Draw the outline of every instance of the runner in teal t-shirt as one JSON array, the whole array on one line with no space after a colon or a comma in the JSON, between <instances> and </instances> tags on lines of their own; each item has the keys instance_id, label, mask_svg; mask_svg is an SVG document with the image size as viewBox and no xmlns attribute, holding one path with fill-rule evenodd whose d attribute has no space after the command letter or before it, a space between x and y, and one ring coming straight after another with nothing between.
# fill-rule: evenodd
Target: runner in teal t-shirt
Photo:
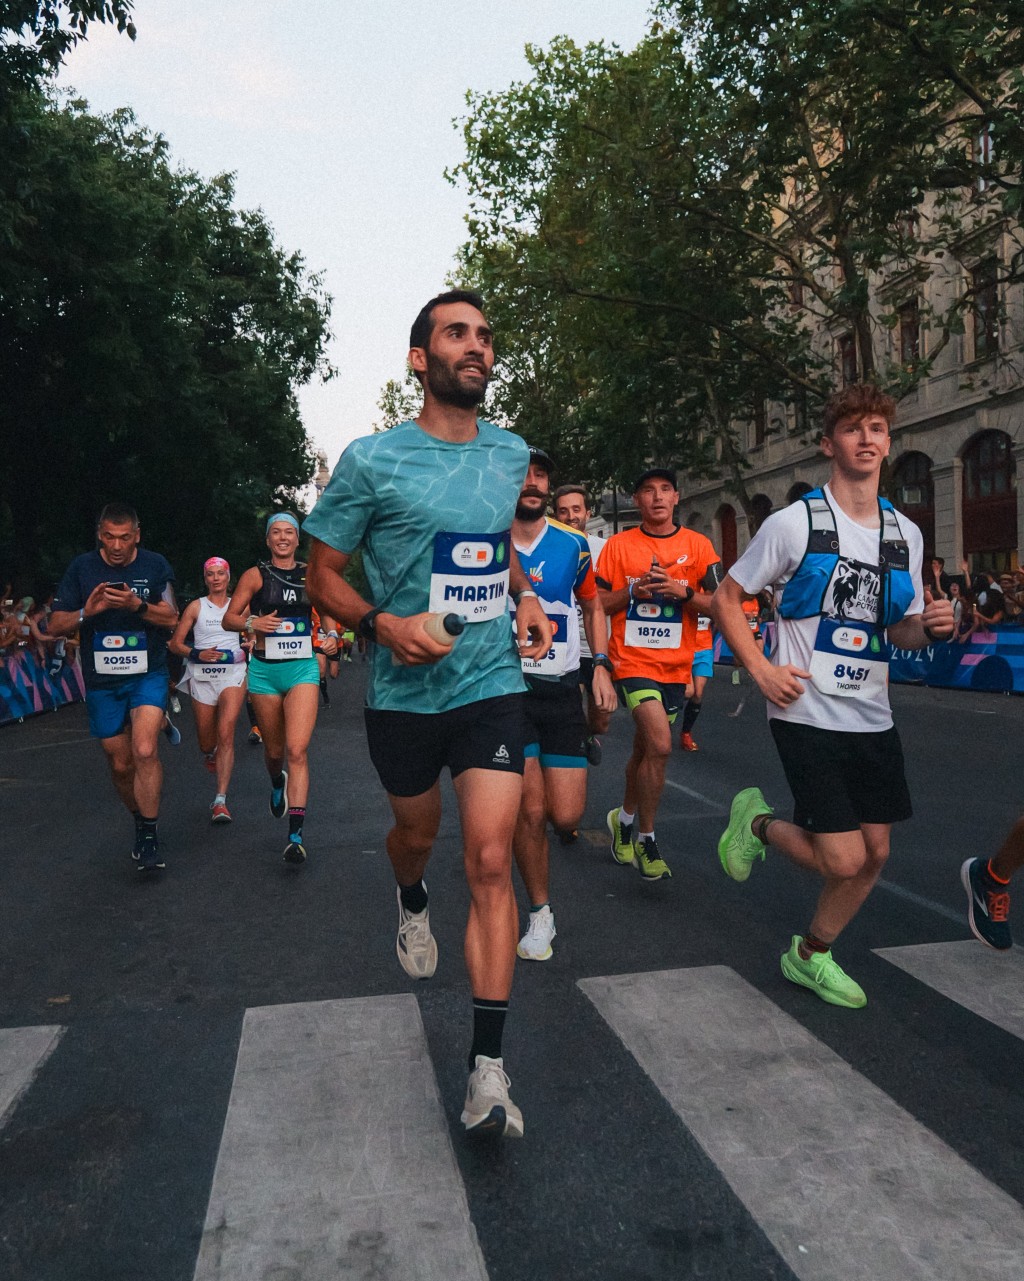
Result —
<instances>
[{"instance_id":1,"label":"runner in teal t-shirt","mask_svg":"<svg viewBox=\"0 0 1024 1281\"><path fill-rule=\"evenodd\" d=\"M427 892L422 879L441 820L439 774L448 767L458 801L471 903L464 947L475 1007L463 1121L468 1133L523 1135L523 1117L511 1099L500 1048L514 966L518 922L511 877L511 842L520 803L526 734L520 656L541 659L551 644L551 627L511 547L510 528L530 454L520 438L476 418L494 362L492 338L478 295L455 290L430 300L411 328L409 361L425 392L418 419L349 446L305 527L313 539L306 585L315 606L376 643L365 717L370 755L389 797L395 821L386 844L396 878L399 920L396 950L401 966L412 978L431 978L437 966L437 946L430 930ZM365 600L342 578L350 558L360 546L374 605ZM447 646L425 630L433 615L459 614L467 624ZM511 593L517 602L515 642L507 604Z\"/></svg>"}]
</instances>

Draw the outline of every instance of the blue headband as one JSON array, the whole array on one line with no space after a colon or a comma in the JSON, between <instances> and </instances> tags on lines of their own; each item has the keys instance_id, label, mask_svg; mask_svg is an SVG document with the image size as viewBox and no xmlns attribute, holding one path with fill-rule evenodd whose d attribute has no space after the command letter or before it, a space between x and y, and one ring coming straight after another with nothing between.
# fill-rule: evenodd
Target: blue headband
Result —
<instances>
[{"instance_id":1,"label":"blue headband","mask_svg":"<svg viewBox=\"0 0 1024 1281\"><path fill-rule=\"evenodd\" d=\"M292 525L297 532L301 532L298 520L295 516L287 512L273 513L267 520L266 529L266 533L268 536L272 526L276 523L284 522Z\"/></svg>"}]
</instances>

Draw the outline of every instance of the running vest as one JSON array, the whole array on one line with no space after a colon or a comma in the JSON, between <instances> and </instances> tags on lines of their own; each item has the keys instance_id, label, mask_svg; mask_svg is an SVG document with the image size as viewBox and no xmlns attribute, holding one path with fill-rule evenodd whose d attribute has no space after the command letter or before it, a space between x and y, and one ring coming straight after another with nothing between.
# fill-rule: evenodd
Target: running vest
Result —
<instances>
[{"instance_id":1,"label":"running vest","mask_svg":"<svg viewBox=\"0 0 1024 1281\"><path fill-rule=\"evenodd\" d=\"M822 490L816 489L802 496L808 515L808 539L803 558L792 578L787 582L777 607L780 617L798 619L821 615L834 617L837 611L835 599L825 604L830 587L835 598L842 576L839 568L845 563L840 548L835 516ZM903 536L895 509L887 499L879 497L880 529L878 571L881 586L875 610L877 624L886 627L902 619L914 598L914 587L909 565L909 547Z\"/></svg>"},{"instance_id":2,"label":"running vest","mask_svg":"<svg viewBox=\"0 0 1024 1281\"><path fill-rule=\"evenodd\" d=\"M277 613L283 621L278 631L265 636L265 649L262 655L256 652L256 657L275 661L312 657L312 606L305 587L306 564L301 562L289 569L281 569L268 562L260 562L257 567L261 575L261 586L250 600L250 611L257 615Z\"/></svg>"}]
</instances>

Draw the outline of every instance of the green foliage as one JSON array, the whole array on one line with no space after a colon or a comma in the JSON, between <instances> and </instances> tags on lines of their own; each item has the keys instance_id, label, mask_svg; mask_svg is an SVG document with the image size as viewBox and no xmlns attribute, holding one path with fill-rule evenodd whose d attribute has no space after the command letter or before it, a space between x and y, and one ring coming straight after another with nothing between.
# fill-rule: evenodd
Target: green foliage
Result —
<instances>
[{"instance_id":1,"label":"green foliage","mask_svg":"<svg viewBox=\"0 0 1024 1281\"><path fill-rule=\"evenodd\" d=\"M673 461L697 476L724 472L750 512L742 480L747 465L734 426L766 398L791 404L794 429L803 429L797 404L814 406L835 382L835 337L852 334L860 372L903 394L912 389L963 324L972 296L948 266L962 260L966 235L990 244L997 218L1018 200L1022 149L1020 4L942 6L823 0L794 7L777 0L663 0L645 40L633 51L556 40L548 49L528 48L531 78L500 93L469 95L465 161L449 176L468 189L468 235L459 274L484 292L500 346L496 406L520 431L548 447L569 476L596 485L627 481L644 460ZM891 343L900 306L916 297L928 353L903 366ZM991 125L996 148L987 156L971 148L983 124ZM1020 252L1002 265L1004 281L1020 274ZM925 284L944 271L946 288L926 293Z\"/></svg>"},{"instance_id":2,"label":"green foliage","mask_svg":"<svg viewBox=\"0 0 1024 1281\"><path fill-rule=\"evenodd\" d=\"M249 563L263 544L262 516L277 505L292 505L315 469L298 410L295 389L312 378L331 376L325 353L331 303L318 276L307 273L300 255L283 252L261 212L235 210L232 179L224 174L212 180L170 166L165 140L139 126L129 110L97 119L80 102L60 105L32 92L21 94L0 126L0 334L0 436L8 443L0 479L0 501L10 514L14 542L7 552L19 574L52 581L72 555L91 545L96 512L109 499L126 499L139 509L145 543L169 556L183 582L198 586L202 560L217 552L237 565Z\"/></svg>"},{"instance_id":3,"label":"green foliage","mask_svg":"<svg viewBox=\"0 0 1024 1281\"><path fill-rule=\"evenodd\" d=\"M92 22L111 23L134 40L136 32L131 19L133 0L5 0L0 6L0 100L15 89L32 87L56 70L66 54L86 33Z\"/></svg>"},{"instance_id":4,"label":"green foliage","mask_svg":"<svg viewBox=\"0 0 1024 1281\"><path fill-rule=\"evenodd\" d=\"M382 389L377 405L383 417L373 425L374 433L383 432L403 422L416 417L422 405L422 394L419 383L407 366L404 380L389 379Z\"/></svg>"}]
</instances>

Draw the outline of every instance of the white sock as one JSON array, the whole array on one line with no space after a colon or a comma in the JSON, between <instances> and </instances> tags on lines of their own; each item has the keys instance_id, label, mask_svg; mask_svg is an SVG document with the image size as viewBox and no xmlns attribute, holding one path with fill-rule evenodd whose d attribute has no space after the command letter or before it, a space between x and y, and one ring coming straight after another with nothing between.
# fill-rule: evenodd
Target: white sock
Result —
<instances>
[{"instance_id":1,"label":"white sock","mask_svg":"<svg viewBox=\"0 0 1024 1281\"><path fill-rule=\"evenodd\" d=\"M620 808L619 817L620 824L625 827L630 827L633 823L635 815L627 812L624 807Z\"/></svg>"},{"instance_id":2,"label":"white sock","mask_svg":"<svg viewBox=\"0 0 1024 1281\"><path fill-rule=\"evenodd\" d=\"M213 804L216 805L222 804L226 804L226 794L219 793L215 796Z\"/></svg>"},{"instance_id":3,"label":"white sock","mask_svg":"<svg viewBox=\"0 0 1024 1281\"><path fill-rule=\"evenodd\" d=\"M641 843L648 839L653 840L655 839L655 835L653 831L645 833L640 833L638 839Z\"/></svg>"}]
</instances>

